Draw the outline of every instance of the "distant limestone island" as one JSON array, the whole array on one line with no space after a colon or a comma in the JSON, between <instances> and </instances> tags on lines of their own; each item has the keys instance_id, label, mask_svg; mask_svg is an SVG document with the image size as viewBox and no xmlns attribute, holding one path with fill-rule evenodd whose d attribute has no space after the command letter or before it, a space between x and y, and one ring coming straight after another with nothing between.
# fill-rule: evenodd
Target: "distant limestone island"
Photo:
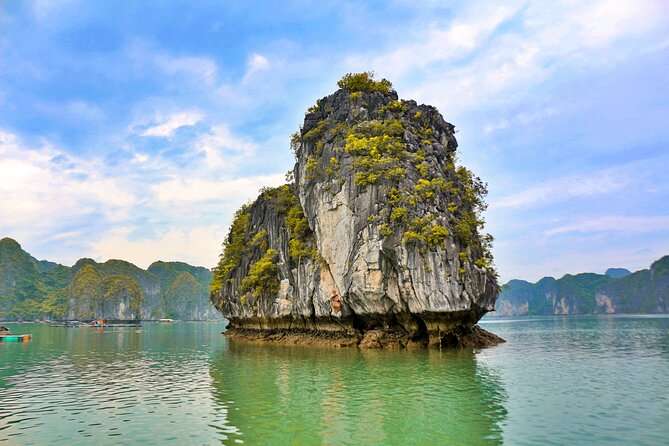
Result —
<instances>
[{"instance_id":1,"label":"distant limestone island","mask_svg":"<svg viewBox=\"0 0 669 446\"><path fill-rule=\"evenodd\" d=\"M388 80L376 81L371 73L347 74L338 84L340 88L307 110L302 127L292 136L292 148L297 160L286 185L262 191L256 201L241 208L235 216L211 285L212 301L230 322L226 334L233 339L372 348L451 347L482 347L504 341L476 325L479 319L494 308L499 289L490 251L491 237L481 232L486 185L465 167L457 165L454 129L434 107L400 99Z\"/></svg>"},{"instance_id":2,"label":"distant limestone island","mask_svg":"<svg viewBox=\"0 0 669 446\"><path fill-rule=\"evenodd\" d=\"M559 279L545 277L536 283L532 283L521 280L512 280L503 286L494 311L489 316L563 315L606 314L628 313L632 314L669 313L669 256L665 256L653 263L649 269L644 269L633 273L623 268L609 268L604 275L591 273L567 275Z\"/></svg>"},{"instance_id":3,"label":"distant limestone island","mask_svg":"<svg viewBox=\"0 0 669 446\"><path fill-rule=\"evenodd\" d=\"M23 250L17 241L4 237L0 242L0 321L65 320L84 320L97 319L132 320L136 319L151 320L165 318L184 320L221 320L222 318L209 301L209 287L212 275L210 270L178 262L155 262L146 271L124 260L110 260L100 264L91 259L79 259L72 268L44 260L39 261Z\"/></svg>"}]
</instances>

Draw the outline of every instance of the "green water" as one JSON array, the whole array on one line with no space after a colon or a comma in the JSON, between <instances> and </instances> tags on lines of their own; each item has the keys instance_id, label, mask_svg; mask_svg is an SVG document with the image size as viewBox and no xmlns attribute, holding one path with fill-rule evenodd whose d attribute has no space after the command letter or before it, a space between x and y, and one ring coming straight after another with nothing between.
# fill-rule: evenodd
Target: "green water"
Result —
<instances>
[{"instance_id":1,"label":"green water","mask_svg":"<svg viewBox=\"0 0 669 446\"><path fill-rule=\"evenodd\" d=\"M667 444L669 440L669 317L583 317L488 321L481 325L507 339L509 343L478 351L369 351L233 344L220 335L224 325L207 323L146 324L140 329L99 330L87 328L58 328L35 324L8 324L13 332L34 334L32 343L0 343L0 444L208 444L287 445L332 444L462 445L529 444Z\"/></svg>"}]
</instances>

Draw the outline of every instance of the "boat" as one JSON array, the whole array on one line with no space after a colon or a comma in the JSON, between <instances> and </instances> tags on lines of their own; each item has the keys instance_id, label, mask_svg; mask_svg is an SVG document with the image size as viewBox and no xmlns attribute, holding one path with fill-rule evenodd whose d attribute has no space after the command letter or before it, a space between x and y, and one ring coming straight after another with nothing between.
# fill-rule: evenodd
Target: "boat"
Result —
<instances>
[{"instance_id":1,"label":"boat","mask_svg":"<svg viewBox=\"0 0 669 446\"><path fill-rule=\"evenodd\" d=\"M95 319L88 324L88 326L96 328L113 328L136 327L141 327L141 323L137 320L125 321L106 321L102 319Z\"/></svg>"},{"instance_id":2,"label":"boat","mask_svg":"<svg viewBox=\"0 0 669 446\"><path fill-rule=\"evenodd\" d=\"M0 326L0 342L26 342L32 339L32 334L11 334L9 329L3 326Z\"/></svg>"},{"instance_id":3,"label":"boat","mask_svg":"<svg viewBox=\"0 0 669 446\"><path fill-rule=\"evenodd\" d=\"M29 334L0 334L0 342L27 342L31 340L33 335Z\"/></svg>"},{"instance_id":4,"label":"boat","mask_svg":"<svg viewBox=\"0 0 669 446\"><path fill-rule=\"evenodd\" d=\"M168 318L162 318L158 320L160 321L158 322L167 323L175 323L176 321L176 320Z\"/></svg>"}]
</instances>

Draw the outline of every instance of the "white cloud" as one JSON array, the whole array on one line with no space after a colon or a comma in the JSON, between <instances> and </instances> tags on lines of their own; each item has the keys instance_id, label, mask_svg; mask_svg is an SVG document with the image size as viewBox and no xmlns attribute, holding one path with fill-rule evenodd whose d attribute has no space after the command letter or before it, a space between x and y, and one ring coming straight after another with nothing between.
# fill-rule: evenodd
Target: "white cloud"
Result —
<instances>
[{"instance_id":1,"label":"white cloud","mask_svg":"<svg viewBox=\"0 0 669 446\"><path fill-rule=\"evenodd\" d=\"M158 259L181 260L210 267L214 265L231 216L240 205L257 197L260 188L284 183L284 173L240 177L239 173L256 147L255 143L236 135L223 125L217 125L185 144L194 152L205 152L205 157L193 164L183 164L157 154L147 155L127 149L128 163L121 169L110 169L103 158L80 158L44 142L32 148L13 133L0 130L0 217L0 234L12 235L28 246L56 244L69 247L67 253L45 256L52 260L70 263L74 255L102 258L123 258L144 266ZM172 116L162 124L178 121ZM226 166L225 175L221 172L221 166Z\"/></svg>"},{"instance_id":2,"label":"white cloud","mask_svg":"<svg viewBox=\"0 0 669 446\"><path fill-rule=\"evenodd\" d=\"M140 136L168 137L167 138L171 137L178 128L186 126L193 126L200 122L204 117L203 113L196 111L191 111L189 112L185 112L175 113L165 117L158 118L159 124L144 129L140 134Z\"/></svg>"},{"instance_id":3,"label":"white cloud","mask_svg":"<svg viewBox=\"0 0 669 446\"><path fill-rule=\"evenodd\" d=\"M212 59L203 57L194 57L190 56L184 57L177 57L166 54L158 54L153 59L158 68L169 74L185 74L199 80L204 82L210 85L215 83L217 71L217 64Z\"/></svg>"},{"instance_id":4,"label":"white cloud","mask_svg":"<svg viewBox=\"0 0 669 446\"><path fill-rule=\"evenodd\" d=\"M659 0L645 0L638 2L619 0L601 0L584 5L570 0L557 1L548 3L541 1L517 2L496 2L494 8L487 2L469 2L464 11L459 11L451 22L418 22L412 27L416 30L391 49L383 54L359 54L347 59L348 70L373 69L378 73L391 79L399 86L405 84L410 88L402 91L406 96L435 105L447 113L451 119L468 110L480 109L482 105L512 103L531 94L531 88L543 82L565 66L574 66L580 69L610 64L650 47L657 48L657 40L652 32L669 23L669 8ZM502 26L512 22L513 26Z\"/></svg>"},{"instance_id":5,"label":"white cloud","mask_svg":"<svg viewBox=\"0 0 669 446\"><path fill-rule=\"evenodd\" d=\"M495 209L524 207L538 203L544 204L557 202L573 198L599 195L621 190L631 182L631 178L625 174L625 169L610 169L597 172L575 175L571 175L547 181L542 184L528 188L520 192L511 194L491 202L490 207Z\"/></svg>"},{"instance_id":6,"label":"white cloud","mask_svg":"<svg viewBox=\"0 0 669 446\"><path fill-rule=\"evenodd\" d=\"M122 218L128 208L134 205L137 201L130 184L105 175L96 161L83 160L45 144L38 148L27 147L16 134L0 130L0 194L3 198L0 202L0 228L7 231L26 226L40 228L55 227L93 213L100 213L110 220Z\"/></svg>"},{"instance_id":7,"label":"white cloud","mask_svg":"<svg viewBox=\"0 0 669 446\"><path fill-rule=\"evenodd\" d=\"M579 221L556 227L545 232L545 236L576 232L584 233L601 232L610 232L632 234L639 234L655 232L669 232L669 215L651 216L634 216L612 215L606 215L583 219Z\"/></svg>"},{"instance_id":8,"label":"white cloud","mask_svg":"<svg viewBox=\"0 0 669 446\"><path fill-rule=\"evenodd\" d=\"M227 125L220 124L212 126L209 132L203 134L198 137L194 144L196 150L204 152L206 165L212 169L216 169L225 166L230 162L238 161L238 157L251 155L256 149L257 145L253 142L235 135L231 132Z\"/></svg>"},{"instance_id":9,"label":"white cloud","mask_svg":"<svg viewBox=\"0 0 669 446\"><path fill-rule=\"evenodd\" d=\"M208 57L188 55L181 56L170 53L145 41L135 40L124 48L119 61L109 68L111 75L127 78L132 77L142 77L149 76L153 78L165 75L176 78L182 84L186 81L199 86L203 84L208 87L214 86L217 80L218 66L215 59Z\"/></svg>"},{"instance_id":10,"label":"white cloud","mask_svg":"<svg viewBox=\"0 0 669 446\"><path fill-rule=\"evenodd\" d=\"M242 83L247 83L251 80L253 76L260 72L268 70L270 67L270 63L268 59L264 56L259 54L253 54L250 58L247 64L247 69L243 79Z\"/></svg>"},{"instance_id":11,"label":"white cloud","mask_svg":"<svg viewBox=\"0 0 669 446\"><path fill-rule=\"evenodd\" d=\"M401 76L412 70L420 70L440 62L450 62L466 56L473 51L505 21L514 15L518 10L505 6L491 8L482 8L470 11L465 17L454 21L444 28L434 23L430 24L427 30L421 29L420 36L413 39L411 44L400 46L392 51L370 59L367 55L351 57L347 64L357 67L378 67L378 72L393 79Z\"/></svg>"},{"instance_id":12,"label":"white cloud","mask_svg":"<svg viewBox=\"0 0 669 446\"><path fill-rule=\"evenodd\" d=\"M189 228L180 228L172 227L159 232L155 237L135 239L132 235L134 227L123 227L117 228L107 233L98 241L91 244L92 251L89 255L99 261L104 261L108 259L123 259L145 268L155 261L159 260L168 261L183 261L195 265L210 268L216 265L222 242L225 236L224 226L217 225L213 226L197 226Z\"/></svg>"},{"instance_id":13,"label":"white cloud","mask_svg":"<svg viewBox=\"0 0 669 446\"><path fill-rule=\"evenodd\" d=\"M173 204L181 203L186 204L211 200L219 200L223 202L231 200L240 204L256 197L261 187L274 187L285 183L284 174L272 174L268 175L247 177L233 179L207 180L182 176L178 177L156 184L151 187L156 199L162 202Z\"/></svg>"},{"instance_id":14,"label":"white cloud","mask_svg":"<svg viewBox=\"0 0 669 446\"><path fill-rule=\"evenodd\" d=\"M607 44L626 34L635 34L644 32L662 20L663 13L661 1L637 0L633 1L619 0L602 0L589 5L582 10L575 12L572 16L573 20L580 29L583 40L587 45L596 46Z\"/></svg>"}]
</instances>

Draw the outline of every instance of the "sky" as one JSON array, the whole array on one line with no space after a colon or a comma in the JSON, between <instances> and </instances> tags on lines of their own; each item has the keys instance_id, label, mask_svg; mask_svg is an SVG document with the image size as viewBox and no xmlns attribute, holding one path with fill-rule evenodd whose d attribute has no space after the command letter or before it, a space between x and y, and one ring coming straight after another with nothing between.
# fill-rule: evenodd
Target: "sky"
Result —
<instances>
[{"instance_id":1,"label":"sky","mask_svg":"<svg viewBox=\"0 0 669 446\"><path fill-rule=\"evenodd\" d=\"M24 1L0 0L0 237L13 237L33 256L71 265L80 257L126 259L144 268L156 260L177 260L208 267L215 266L234 210L256 196L260 187L280 185L295 162L289 148L290 134L299 128L307 108L334 91L342 74L369 70L392 81L400 97L436 106L457 131L459 160L489 184L486 229L496 238L493 251L502 282L515 278L530 280L586 271L603 273L608 267L643 268L669 252L669 5L664 0L521 1L257 1Z\"/></svg>"}]
</instances>

